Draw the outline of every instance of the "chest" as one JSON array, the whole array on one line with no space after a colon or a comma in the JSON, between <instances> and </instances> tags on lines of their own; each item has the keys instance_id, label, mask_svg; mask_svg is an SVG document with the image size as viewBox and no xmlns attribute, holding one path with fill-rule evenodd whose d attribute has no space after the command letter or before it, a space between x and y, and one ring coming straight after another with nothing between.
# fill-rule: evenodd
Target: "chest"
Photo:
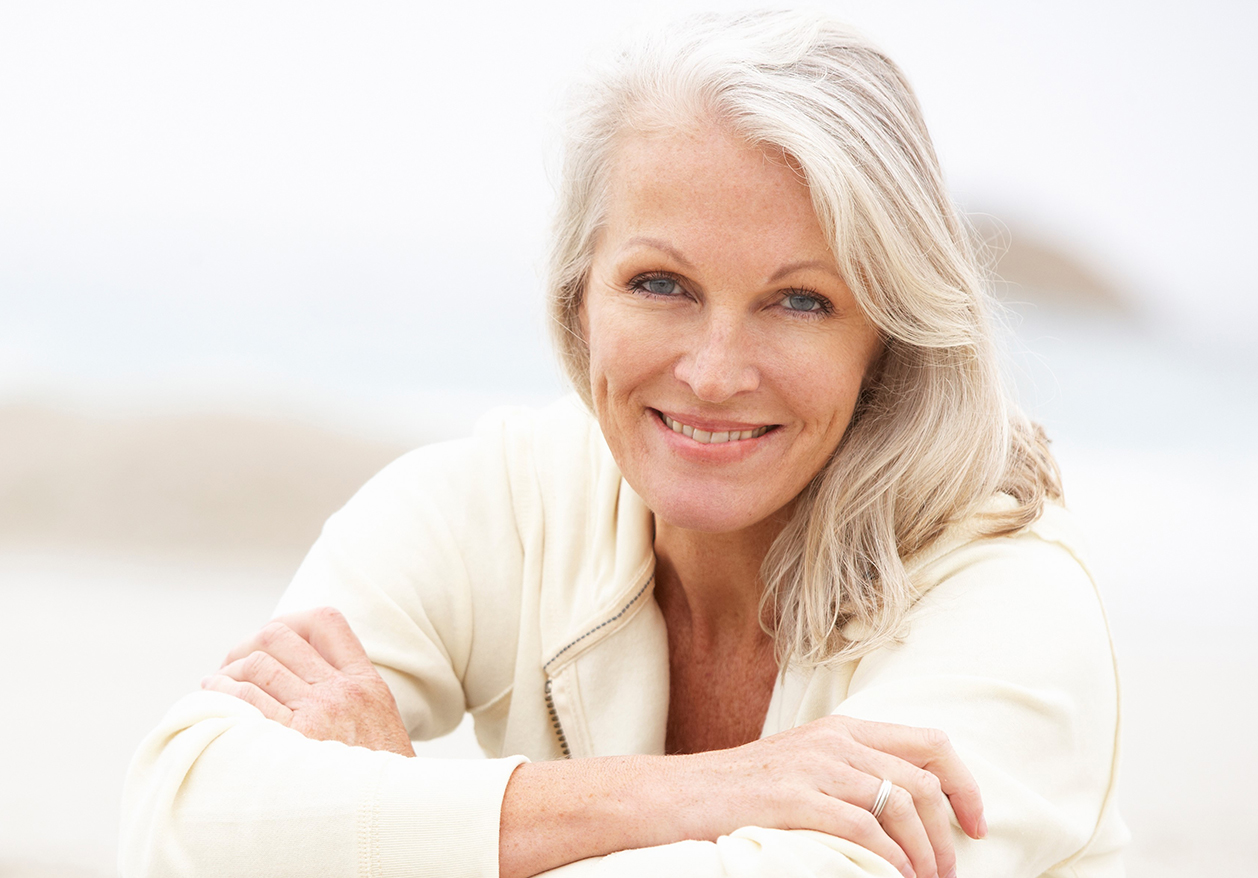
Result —
<instances>
[{"instance_id":1,"label":"chest","mask_svg":"<svg viewBox=\"0 0 1258 878\"><path fill-rule=\"evenodd\" d=\"M670 669L669 704L665 747L667 753L687 753L729 748L757 740L762 729L778 671L769 635L751 641L701 648L687 638L670 636Z\"/></svg>"}]
</instances>

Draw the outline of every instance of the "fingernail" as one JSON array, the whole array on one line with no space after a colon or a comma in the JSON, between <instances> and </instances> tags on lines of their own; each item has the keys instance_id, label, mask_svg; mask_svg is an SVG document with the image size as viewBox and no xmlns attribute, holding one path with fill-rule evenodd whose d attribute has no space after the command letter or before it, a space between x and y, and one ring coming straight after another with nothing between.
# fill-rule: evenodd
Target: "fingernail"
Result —
<instances>
[{"instance_id":1,"label":"fingernail","mask_svg":"<svg viewBox=\"0 0 1258 878\"><path fill-rule=\"evenodd\" d=\"M978 837L983 838L987 836L988 828L985 816L981 816L978 825Z\"/></svg>"}]
</instances>

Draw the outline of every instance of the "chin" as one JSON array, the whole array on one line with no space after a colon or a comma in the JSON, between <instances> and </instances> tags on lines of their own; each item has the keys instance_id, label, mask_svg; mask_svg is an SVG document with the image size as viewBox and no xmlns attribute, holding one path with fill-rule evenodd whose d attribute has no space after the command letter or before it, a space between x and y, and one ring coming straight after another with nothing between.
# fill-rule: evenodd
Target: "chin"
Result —
<instances>
[{"instance_id":1,"label":"chin","mask_svg":"<svg viewBox=\"0 0 1258 878\"><path fill-rule=\"evenodd\" d=\"M658 503L647 503L656 517L673 527L699 532L716 534L737 532L757 524L773 514L773 510L759 510L749 509L746 503L732 497L723 496L723 492L711 492L696 486L681 497L676 490L670 492L673 496L660 498Z\"/></svg>"}]
</instances>

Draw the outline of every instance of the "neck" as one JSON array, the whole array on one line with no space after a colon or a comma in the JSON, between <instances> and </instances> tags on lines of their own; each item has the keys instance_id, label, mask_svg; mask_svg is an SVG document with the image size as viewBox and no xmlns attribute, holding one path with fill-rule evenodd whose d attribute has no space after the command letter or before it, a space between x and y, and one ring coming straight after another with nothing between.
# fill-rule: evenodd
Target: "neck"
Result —
<instances>
[{"instance_id":1,"label":"neck","mask_svg":"<svg viewBox=\"0 0 1258 878\"><path fill-rule=\"evenodd\" d=\"M684 623L691 636L704 643L761 636L760 600L763 590L760 569L771 544L784 527L789 517L785 511L741 531L715 534L674 527L656 518L654 547L656 556L656 599L667 617Z\"/></svg>"}]
</instances>

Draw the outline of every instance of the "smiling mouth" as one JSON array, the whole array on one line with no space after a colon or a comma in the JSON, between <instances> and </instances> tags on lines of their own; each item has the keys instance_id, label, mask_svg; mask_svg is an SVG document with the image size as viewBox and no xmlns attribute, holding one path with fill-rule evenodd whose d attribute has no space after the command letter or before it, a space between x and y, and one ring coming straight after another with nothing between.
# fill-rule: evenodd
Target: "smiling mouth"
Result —
<instances>
[{"instance_id":1,"label":"smiling mouth","mask_svg":"<svg viewBox=\"0 0 1258 878\"><path fill-rule=\"evenodd\" d=\"M675 420L663 413L659 412L660 417L665 425L674 431L703 444L717 444L761 437L771 429L774 425L767 425L748 430L736 431L711 432L702 430Z\"/></svg>"}]
</instances>

